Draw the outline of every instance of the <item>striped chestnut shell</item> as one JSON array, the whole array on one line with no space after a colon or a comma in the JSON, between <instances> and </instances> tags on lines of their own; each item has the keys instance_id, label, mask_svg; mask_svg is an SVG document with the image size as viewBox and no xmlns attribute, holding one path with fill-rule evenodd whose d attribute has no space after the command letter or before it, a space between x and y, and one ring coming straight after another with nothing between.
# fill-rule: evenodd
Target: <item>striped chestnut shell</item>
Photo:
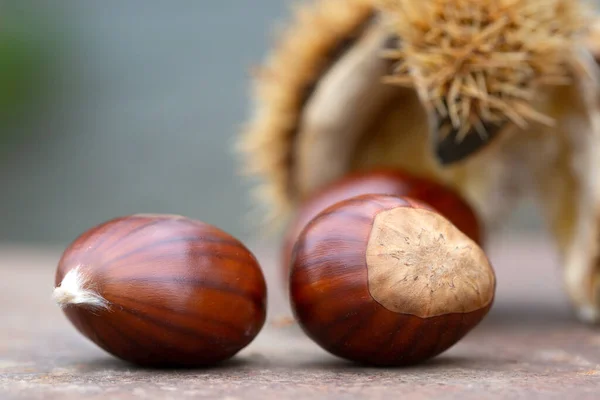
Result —
<instances>
[{"instance_id":1,"label":"striped chestnut shell","mask_svg":"<svg viewBox=\"0 0 600 400\"><path fill-rule=\"evenodd\" d=\"M441 354L455 344L483 320L492 306L496 285L496 278L489 261L479 245L431 207L413 199L384 195L362 195L340 202L319 213L302 231L294 247L290 280L290 297L292 309L300 326L313 341L333 355L360 363L383 366L396 366L418 363Z\"/></svg>"},{"instance_id":2,"label":"striped chestnut shell","mask_svg":"<svg viewBox=\"0 0 600 400\"><path fill-rule=\"evenodd\" d=\"M427 204L436 210L453 223L468 236L482 247L484 240L478 216L468 202L452 190L437 183L424 178L418 177L399 169L384 168L368 171L362 171L349 174L318 192L306 200L298 210L286 232L283 242L281 259L282 265L282 274L286 288L288 284L291 256L292 250L298 236L307 223L326 208L346 199L360 195L373 194L379 194L409 197Z\"/></svg>"},{"instance_id":3,"label":"striped chestnut shell","mask_svg":"<svg viewBox=\"0 0 600 400\"><path fill-rule=\"evenodd\" d=\"M56 272L54 297L77 330L107 352L119 358L138 365L156 367L189 367L214 364L231 358L253 341L264 325L266 317L267 290L263 273L253 254L238 240L214 226L181 216L140 214L117 218L96 226L79 236L63 253Z\"/></svg>"}]
</instances>

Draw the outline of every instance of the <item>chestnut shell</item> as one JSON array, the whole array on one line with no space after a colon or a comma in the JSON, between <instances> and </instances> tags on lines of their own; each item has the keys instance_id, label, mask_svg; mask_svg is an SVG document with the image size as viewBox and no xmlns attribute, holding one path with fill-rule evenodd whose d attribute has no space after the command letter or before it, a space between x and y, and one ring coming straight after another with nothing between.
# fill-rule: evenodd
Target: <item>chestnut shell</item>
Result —
<instances>
[{"instance_id":1,"label":"chestnut shell","mask_svg":"<svg viewBox=\"0 0 600 400\"><path fill-rule=\"evenodd\" d=\"M355 172L344 177L310 197L301 205L289 226L284 237L281 257L283 277L287 288L288 283L291 253L296 240L299 234L309 221L326 208L344 200L360 195L375 194L392 195L409 197L427 204L439 212L479 245L483 245L484 239L481 231L479 219L469 203L453 190L440 184L427 179L418 177L398 169L378 169L378 170Z\"/></svg>"},{"instance_id":2,"label":"chestnut shell","mask_svg":"<svg viewBox=\"0 0 600 400\"><path fill-rule=\"evenodd\" d=\"M109 303L109 309L91 309L78 305L68 305L62 309L67 317L80 332L104 350L119 358L143 366L168 367L209 365L229 359L250 343L262 329L266 318L267 291L263 273L253 254L238 240L214 226L184 217L165 215L132 215L111 220L95 227L82 234L65 251L56 270L55 285L59 286L68 272L78 266L84 269L94 290Z\"/></svg>"},{"instance_id":3,"label":"chestnut shell","mask_svg":"<svg viewBox=\"0 0 600 400\"><path fill-rule=\"evenodd\" d=\"M415 364L436 356L453 346L482 321L492 306L493 300L486 306L472 312L447 314L426 318L391 311L374 299L368 285L368 269L365 255L374 220L378 213L400 207L421 208L434 211L431 207L414 199L383 195L362 195L342 201L324 210L308 223L299 236L292 254L289 293L293 313L303 331L319 346L335 356L360 363L378 366L398 366Z\"/></svg>"}]
</instances>

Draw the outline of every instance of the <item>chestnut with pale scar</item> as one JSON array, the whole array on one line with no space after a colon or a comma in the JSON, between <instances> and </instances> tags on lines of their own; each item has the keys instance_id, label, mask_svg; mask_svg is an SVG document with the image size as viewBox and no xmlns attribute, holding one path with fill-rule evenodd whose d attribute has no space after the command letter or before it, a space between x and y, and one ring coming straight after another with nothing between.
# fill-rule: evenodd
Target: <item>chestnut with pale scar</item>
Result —
<instances>
[{"instance_id":1,"label":"chestnut with pale scar","mask_svg":"<svg viewBox=\"0 0 600 400\"><path fill-rule=\"evenodd\" d=\"M454 345L483 320L492 306L496 285L494 270L483 250L446 218L425 204L410 198L387 195L361 195L337 203L318 214L302 231L294 248L290 278L290 296L293 312L304 332L321 347L332 354L349 360L370 365L393 366L418 363L439 355Z\"/></svg>"}]
</instances>

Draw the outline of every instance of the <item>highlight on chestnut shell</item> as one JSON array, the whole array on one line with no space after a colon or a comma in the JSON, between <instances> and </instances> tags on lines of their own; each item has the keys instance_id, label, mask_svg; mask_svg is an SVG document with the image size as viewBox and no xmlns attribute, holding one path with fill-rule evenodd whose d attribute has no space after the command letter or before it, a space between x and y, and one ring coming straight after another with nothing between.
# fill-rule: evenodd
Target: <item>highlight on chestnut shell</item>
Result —
<instances>
[{"instance_id":1,"label":"highlight on chestnut shell","mask_svg":"<svg viewBox=\"0 0 600 400\"><path fill-rule=\"evenodd\" d=\"M53 297L70 321L80 333L113 356L138 365L153 367L190 367L211 365L230 359L255 339L266 321L267 291L263 272L254 255L238 240L216 227L203 222L176 215L150 214L139 214L112 219L84 232L70 244L64 252L57 267Z\"/></svg>"},{"instance_id":2,"label":"highlight on chestnut shell","mask_svg":"<svg viewBox=\"0 0 600 400\"><path fill-rule=\"evenodd\" d=\"M416 176L399 169L383 168L375 170L357 172L347 175L328 186L305 201L301 206L291 222L284 237L281 257L282 273L286 288L288 284L291 255L294 244L303 228L319 213L326 208L346 199L361 195L376 194L402 196L409 197L427 204L443 215L482 247L484 240L479 217L467 201L454 191L447 187L427 179Z\"/></svg>"},{"instance_id":3,"label":"highlight on chestnut shell","mask_svg":"<svg viewBox=\"0 0 600 400\"><path fill-rule=\"evenodd\" d=\"M302 231L294 248L290 278L290 299L294 316L305 333L323 349L336 356L359 363L382 366L398 366L418 363L434 357L449 349L482 321L492 306L496 287L496 277L488 259L480 246L432 208L413 199L386 195L362 195L342 201L322 211Z\"/></svg>"}]
</instances>

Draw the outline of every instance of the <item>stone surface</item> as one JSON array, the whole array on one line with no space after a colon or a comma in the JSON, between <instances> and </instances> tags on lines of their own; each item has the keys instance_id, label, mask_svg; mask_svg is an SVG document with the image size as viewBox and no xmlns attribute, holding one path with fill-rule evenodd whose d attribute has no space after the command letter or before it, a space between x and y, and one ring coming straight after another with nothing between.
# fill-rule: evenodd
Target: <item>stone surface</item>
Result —
<instances>
[{"instance_id":1,"label":"stone surface","mask_svg":"<svg viewBox=\"0 0 600 400\"><path fill-rule=\"evenodd\" d=\"M600 390L600 329L583 325L574 318L561 287L560 272L555 256L544 238L538 239L512 237L496 241L489 251L498 275L497 299L489 317L460 343L439 357L420 366L397 369L366 368L347 363L330 356L304 337L297 326L285 323L289 314L271 251L260 251L261 246L253 247L264 266L270 285L270 321L258 338L235 359L218 367L198 370L154 370L140 369L115 359L97 348L75 331L51 300L54 270L61 250L8 246L0 247L0 399L203 399L250 399L283 398L306 399L326 398L337 399L430 399L526 398L531 399L598 399Z\"/></svg>"}]
</instances>

